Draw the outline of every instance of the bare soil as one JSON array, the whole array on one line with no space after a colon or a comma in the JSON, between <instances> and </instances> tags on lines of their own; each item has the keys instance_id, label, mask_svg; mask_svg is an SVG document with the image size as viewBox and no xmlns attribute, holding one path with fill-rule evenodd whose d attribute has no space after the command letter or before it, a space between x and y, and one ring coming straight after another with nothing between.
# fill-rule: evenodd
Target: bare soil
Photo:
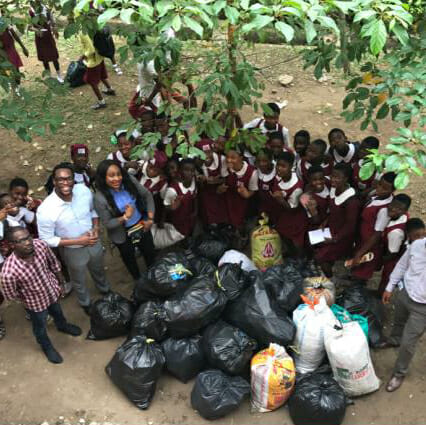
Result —
<instances>
[{"instance_id":1,"label":"bare soil","mask_svg":"<svg viewBox=\"0 0 426 425\"><path fill-rule=\"evenodd\" d=\"M110 381L104 369L117 347L125 338L102 341L85 341L90 322L78 306L75 294L62 303L68 320L83 327L83 335L77 339L57 333L53 325L48 325L51 339L64 358L62 366L48 363L34 340L29 322L25 320L23 307L15 303L8 303L1 311L7 327L7 337L0 342L0 423L30 424L47 422L51 424L76 423L164 424L207 423L190 407L190 396L193 383L183 384L166 374L160 380L151 407L145 412L134 407ZM107 109L95 112L88 109L94 99L89 87L85 86L70 91L66 97L55 99L53 104L64 113L64 124L57 134L33 140L33 144L24 143L11 134L1 131L0 170L0 189L6 189L10 178L20 175L28 180L35 196L42 198L44 194L42 187L51 168L61 160L68 160L69 144L74 143L88 143L91 150L91 163L96 164L112 150L108 136L128 119L126 105L137 83L136 70L134 65L124 67L124 76L118 78L109 66L110 78L119 95L109 101ZM344 94L344 81L340 75L330 75L330 80L322 83L315 81L309 71L304 71L299 59L274 66L273 64L294 56L295 51L277 46L257 45L254 60L261 66L271 66L264 70L266 87L263 100L270 101L287 99L289 103L282 113L282 122L293 134L300 129L308 129L312 136L326 139L328 131L335 126L343 128L351 140L359 140L373 132L360 132L357 123L346 123L339 115ZM424 337L419 345L408 376L400 390L389 395L382 386L376 393L356 399L354 405L348 407L344 424L426 424L425 391L426 346ZM269 414L252 413L248 400L233 414L216 422L230 424L292 424L286 406ZM107 249L108 276L114 289L127 296L131 293L131 280L116 253ZM397 352L391 350L372 352L376 373L385 383L390 376ZM426 213L424 179L415 178L407 191L414 199L410 215L424 217ZM78 58L77 48L69 41L60 43L61 62L65 71L69 61ZM41 73L42 67L35 59L33 48L32 56L24 61L30 84L32 79ZM379 138L384 146L393 133L395 126L390 120L381 122ZM294 76L293 84L287 88L281 87L277 81L280 74L290 74ZM248 109L243 112L243 119L254 118L254 113ZM392 306L387 309L390 318ZM29 166L23 166L24 161L28 161ZM99 295L93 290L94 298Z\"/></svg>"}]
</instances>

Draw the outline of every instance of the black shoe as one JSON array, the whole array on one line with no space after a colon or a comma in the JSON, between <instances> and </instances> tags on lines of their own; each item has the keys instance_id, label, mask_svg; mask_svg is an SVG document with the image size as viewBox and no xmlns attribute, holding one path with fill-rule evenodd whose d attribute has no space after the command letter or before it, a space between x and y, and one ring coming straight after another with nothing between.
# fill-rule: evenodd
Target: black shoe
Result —
<instances>
[{"instance_id":1,"label":"black shoe","mask_svg":"<svg viewBox=\"0 0 426 425\"><path fill-rule=\"evenodd\" d=\"M111 89L104 89L106 90L102 90L102 93L109 96L116 96L116 94L115 90Z\"/></svg>"},{"instance_id":2,"label":"black shoe","mask_svg":"<svg viewBox=\"0 0 426 425\"><path fill-rule=\"evenodd\" d=\"M102 296L104 296L108 295L112 293L111 289L104 291L98 291L100 292Z\"/></svg>"},{"instance_id":3,"label":"black shoe","mask_svg":"<svg viewBox=\"0 0 426 425\"><path fill-rule=\"evenodd\" d=\"M47 358L50 362L55 364L59 364L63 362L63 358L62 357L56 350L53 346L48 346L50 347L42 348Z\"/></svg>"},{"instance_id":4,"label":"black shoe","mask_svg":"<svg viewBox=\"0 0 426 425\"><path fill-rule=\"evenodd\" d=\"M89 306L82 306L82 308L86 314L86 315L90 317L91 315L91 304L87 305Z\"/></svg>"},{"instance_id":5,"label":"black shoe","mask_svg":"<svg viewBox=\"0 0 426 425\"><path fill-rule=\"evenodd\" d=\"M81 328L75 325L69 323L68 322L64 328L58 328L58 331L72 336L77 336L81 335L82 331Z\"/></svg>"}]
</instances>

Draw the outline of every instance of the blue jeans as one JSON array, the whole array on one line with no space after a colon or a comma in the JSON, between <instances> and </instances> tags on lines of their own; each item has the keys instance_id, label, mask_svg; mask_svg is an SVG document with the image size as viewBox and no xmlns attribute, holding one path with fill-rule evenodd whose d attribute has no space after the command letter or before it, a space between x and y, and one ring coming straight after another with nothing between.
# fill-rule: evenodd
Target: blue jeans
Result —
<instances>
[{"instance_id":1,"label":"blue jeans","mask_svg":"<svg viewBox=\"0 0 426 425\"><path fill-rule=\"evenodd\" d=\"M62 311L60 304L56 302L52 304L45 310L38 312L27 310L30 316L32 324L33 333L37 341L43 349L52 346L51 342L47 334L46 320L49 313L52 317L54 322L57 329L63 329L66 327L67 323Z\"/></svg>"}]
</instances>

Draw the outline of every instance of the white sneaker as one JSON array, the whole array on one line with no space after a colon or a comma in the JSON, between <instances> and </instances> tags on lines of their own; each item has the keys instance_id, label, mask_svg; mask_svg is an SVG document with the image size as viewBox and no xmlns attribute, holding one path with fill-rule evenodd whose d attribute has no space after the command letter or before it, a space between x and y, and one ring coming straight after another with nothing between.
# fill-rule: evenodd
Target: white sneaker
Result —
<instances>
[{"instance_id":1,"label":"white sneaker","mask_svg":"<svg viewBox=\"0 0 426 425\"><path fill-rule=\"evenodd\" d=\"M58 74L57 79L57 80L60 84L64 84L64 79L60 76Z\"/></svg>"},{"instance_id":2,"label":"white sneaker","mask_svg":"<svg viewBox=\"0 0 426 425\"><path fill-rule=\"evenodd\" d=\"M121 69L118 65L113 65L113 68L117 74L118 75L120 76L124 74L123 73Z\"/></svg>"}]
</instances>

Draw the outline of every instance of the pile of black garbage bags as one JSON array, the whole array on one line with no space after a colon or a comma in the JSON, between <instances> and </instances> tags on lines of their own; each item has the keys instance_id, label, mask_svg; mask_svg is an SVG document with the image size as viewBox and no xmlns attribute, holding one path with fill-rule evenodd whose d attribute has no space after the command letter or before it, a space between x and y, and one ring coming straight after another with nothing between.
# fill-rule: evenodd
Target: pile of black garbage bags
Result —
<instances>
[{"instance_id":1,"label":"pile of black garbage bags","mask_svg":"<svg viewBox=\"0 0 426 425\"><path fill-rule=\"evenodd\" d=\"M168 253L161 257L147 270L134 290L131 301L116 293L111 293L92 304L90 339L102 339L127 336L106 367L106 372L117 387L140 409L147 409L155 393L156 383L164 371L185 383L196 378L191 394L191 406L205 419L217 419L234 411L250 394L250 361L256 353L274 343L284 346L290 354L296 329L291 317L293 311L302 301L303 279L317 273L307 262L287 258L284 265L274 266L263 272L258 271L246 272L237 264L217 265L220 258L230 247L226 236L209 233L199 238L189 250ZM340 424L344 416L346 401L344 393L329 373L311 373L297 379L295 390L288 404L294 424ZM349 308L350 301L341 300Z\"/></svg>"}]
</instances>

